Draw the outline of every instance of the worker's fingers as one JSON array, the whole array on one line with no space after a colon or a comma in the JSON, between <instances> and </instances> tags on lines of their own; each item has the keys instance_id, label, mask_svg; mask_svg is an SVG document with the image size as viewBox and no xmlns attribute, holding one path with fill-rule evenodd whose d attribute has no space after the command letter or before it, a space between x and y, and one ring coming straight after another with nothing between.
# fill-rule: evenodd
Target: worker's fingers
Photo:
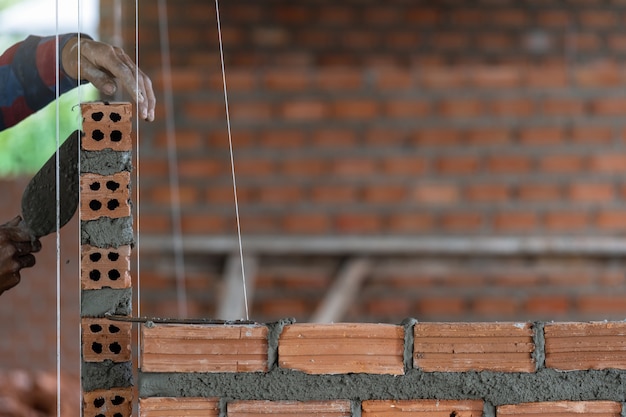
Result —
<instances>
[{"instance_id":1,"label":"worker's fingers","mask_svg":"<svg viewBox=\"0 0 626 417\"><path fill-rule=\"evenodd\" d=\"M18 271L13 273L9 273L0 275L0 294L5 291L15 286L21 281L21 277Z\"/></svg>"},{"instance_id":2,"label":"worker's fingers","mask_svg":"<svg viewBox=\"0 0 626 417\"><path fill-rule=\"evenodd\" d=\"M15 227L19 225L22 219L19 215L15 217L10 221L6 223L5 222L5 226L11 227Z\"/></svg>"},{"instance_id":3,"label":"worker's fingers","mask_svg":"<svg viewBox=\"0 0 626 417\"><path fill-rule=\"evenodd\" d=\"M31 253L35 253L41 250L41 244L39 240L33 240L35 241L15 242L13 244L15 251L16 255L20 256L25 255Z\"/></svg>"},{"instance_id":4,"label":"worker's fingers","mask_svg":"<svg viewBox=\"0 0 626 417\"><path fill-rule=\"evenodd\" d=\"M15 259L19 265L20 269L25 268L29 268L35 265L36 261L35 257L31 254L30 253L25 255L15 257Z\"/></svg>"}]
</instances>

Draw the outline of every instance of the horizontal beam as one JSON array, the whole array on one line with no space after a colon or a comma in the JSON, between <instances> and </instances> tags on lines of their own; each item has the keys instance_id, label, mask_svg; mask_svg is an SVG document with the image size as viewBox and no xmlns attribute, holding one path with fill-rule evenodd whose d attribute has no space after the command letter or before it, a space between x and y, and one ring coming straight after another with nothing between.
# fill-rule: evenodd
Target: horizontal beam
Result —
<instances>
[{"instance_id":1,"label":"horizontal beam","mask_svg":"<svg viewBox=\"0 0 626 417\"><path fill-rule=\"evenodd\" d=\"M321 237L297 236L257 235L243 237L243 248L245 252L270 255L291 255L296 254L319 255L354 254L369 255L484 255L503 256L526 255L570 255L609 256L626 255L626 238L609 237L559 236L542 237L530 236L526 237L510 236L495 237L483 236L357 236L325 236ZM194 236L183 236L183 248L186 253L227 254L237 251L238 245L236 236ZM140 250L147 252L157 252L172 249L174 243L171 236L157 235L142 235Z\"/></svg>"}]
</instances>

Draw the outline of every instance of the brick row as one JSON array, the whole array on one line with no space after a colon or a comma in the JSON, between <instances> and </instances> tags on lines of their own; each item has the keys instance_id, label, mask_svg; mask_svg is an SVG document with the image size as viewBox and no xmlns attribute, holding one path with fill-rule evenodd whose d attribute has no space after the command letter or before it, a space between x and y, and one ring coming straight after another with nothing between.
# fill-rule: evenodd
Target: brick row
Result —
<instances>
[{"instance_id":1,"label":"brick row","mask_svg":"<svg viewBox=\"0 0 626 417\"><path fill-rule=\"evenodd\" d=\"M132 416L133 398L132 388L114 388L112 389L106 389L83 392L83 413L84 417L101 417L105 416L118 417L128 417Z\"/></svg>"}]
</instances>

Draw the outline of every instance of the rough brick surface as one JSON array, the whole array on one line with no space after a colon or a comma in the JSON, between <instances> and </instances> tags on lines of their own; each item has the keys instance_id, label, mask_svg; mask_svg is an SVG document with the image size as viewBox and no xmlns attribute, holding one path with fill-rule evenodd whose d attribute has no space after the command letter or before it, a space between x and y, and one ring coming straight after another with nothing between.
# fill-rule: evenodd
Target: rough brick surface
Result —
<instances>
[{"instance_id":1,"label":"rough brick surface","mask_svg":"<svg viewBox=\"0 0 626 417\"><path fill-rule=\"evenodd\" d=\"M268 359L267 326L228 326L159 324L151 327L142 325L142 344L141 367L145 372L262 372L268 369Z\"/></svg>"},{"instance_id":2,"label":"rough brick surface","mask_svg":"<svg viewBox=\"0 0 626 417\"><path fill-rule=\"evenodd\" d=\"M427 372L446 371L458 372L474 370L479 371L487 370L509 372L534 372L535 364L532 358L534 348L532 328L530 323L417 323L414 328L414 351L413 358L415 367Z\"/></svg>"},{"instance_id":3,"label":"rough brick surface","mask_svg":"<svg viewBox=\"0 0 626 417\"><path fill-rule=\"evenodd\" d=\"M380 324L336 324L332 325L316 324L294 324L285 327L280 337L278 354L280 367L294 369L313 374L363 373L400 375L404 373L403 359L404 337L403 328L399 326Z\"/></svg>"},{"instance_id":4,"label":"rough brick surface","mask_svg":"<svg viewBox=\"0 0 626 417\"><path fill-rule=\"evenodd\" d=\"M620 322L594 322L592 323L547 323L544 329L546 344L546 367L567 371L576 370L599 369L626 369L626 323Z\"/></svg>"},{"instance_id":5,"label":"rough brick surface","mask_svg":"<svg viewBox=\"0 0 626 417\"><path fill-rule=\"evenodd\" d=\"M237 401L229 403L227 407L227 416L232 417L254 417L264 415L280 415L285 417L318 416L341 417L348 417L352 415L350 401L346 400L331 400L327 401Z\"/></svg>"},{"instance_id":6,"label":"rough brick surface","mask_svg":"<svg viewBox=\"0 0 626 417\"><path fill-rule=\"evenodd\" d=\"M194 416L219 417L219 399L215 398L185 398L163 397L153 397L151 398L139 398L139 412L140 417L175 417Z\"/></svg>"},{"instance_id":7,"label":"rough brick surface","mask_svg":"<svg viewBox=\"0 0 626 417\"><path fill-rule=\"evenodd\" d=\"M130 174L127 170L112 175L82 174L80 178L80 186L81 198L80 215L82 220L93 220L102 217L118 218L130 216L131 212L130 193L129 185L130 181Z\"/></svg>"},{"instance_id":8,"label":"rough brick surface","mask_svg":"<svg viewBox=\"0 0 626 417\"><path fill-rule=\"evenodd\" d=\"M83 393L83 413L84 417L100 417L104 416L109 417L130 417L132 413L133 396L132 389L128 388L115 388L113 389L92 391Z\"/></svg>"},{"instance_id":9,"label":"rough brick surface","mask_svg":"<svg viewBox=\"0 0 626 417\"><path fill-rule=\"evenodd\" d=\"M130 262L130 258L131 250L130 246L123 246L116 248L110 248L106 249L94 247L87 245L81 245L81 289L90 289L113 288L119 289L131 287Z\"/></svg>"},{"instance_id":10,"label":"rough brick surface","mask_svg":"<svg viewBox=\"0 0 626 417\"><path fill-rule=\"evenodd\" d=\"M527 403L511 405L498 406L496 412L498 416L556 416L589 415L607 417L620 417L622 409L622 404L618 402L606 401L558 401L554 402Z\"/></svg>"},{"instance_id":11,"label":"rough brick surface","mask_svg":"<svg viewBox=\"0 0 626 417\"><path fill-rule=\"evenodd\" d=\"M483 400L425 400L368 400L362 402L362 417L376 417L380 416L393 417L409 416L416 417L422 417L439 416L446 417L450 416L463 417L481 417L483 412Z\"/></svg>"},{"instance_id":12,"label":"rough brick surface","mask_svg":"<svg viewBox=\"0 0 626 417\"><path fill-rule=\"evenodd\" d=\"M132 327L131 323L116 322L106 319L99 319L83 318L81 323L83 355L84 362L102 362L106 360L110 360L114 362L125 362L131 360L131 331Z\"/></svg>"},{"instance_id":13,"label":"rough brick surface","mask_svg":"<svg viewBox=\"0 0 626 417\"><path fill-rule=\"evenodd\" d=\"M107 104L100 102L84 103L81 106L83 117L83 128L84 136L81 142L82 149L90 151L97 151L107 149L111 149L117 151L128 151L132 150L132 139L131 135L132 125L132 107L130 103L113 103Z\"/></svg>"}]
</instances>

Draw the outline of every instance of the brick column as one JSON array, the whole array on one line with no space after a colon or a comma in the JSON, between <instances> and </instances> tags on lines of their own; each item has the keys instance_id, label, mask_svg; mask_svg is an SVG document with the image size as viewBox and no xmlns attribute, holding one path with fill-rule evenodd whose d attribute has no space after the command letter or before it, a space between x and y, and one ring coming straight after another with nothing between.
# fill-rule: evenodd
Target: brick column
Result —
<instances>
[{"instance_id":1,"label":"brick column","mask_svg":"<svg viewBox=\"0 0 626 417\"><path fill-rule=\"evenodd\" d=\"M79 211L81 226L81 326L83 413L84 417L109 416L128 417L132 412L132 384L131 323L113 321L107 318L108 314L130 316L132 309L132 292L130 274L130 255L133 236L130 195L130 177L132 154L131 130L132 126L131 105L127 103L96 103L81 104L83 119L83 136L81 140L81 154L80 183L81 199Z\"/></svg>"}]
</instances>

